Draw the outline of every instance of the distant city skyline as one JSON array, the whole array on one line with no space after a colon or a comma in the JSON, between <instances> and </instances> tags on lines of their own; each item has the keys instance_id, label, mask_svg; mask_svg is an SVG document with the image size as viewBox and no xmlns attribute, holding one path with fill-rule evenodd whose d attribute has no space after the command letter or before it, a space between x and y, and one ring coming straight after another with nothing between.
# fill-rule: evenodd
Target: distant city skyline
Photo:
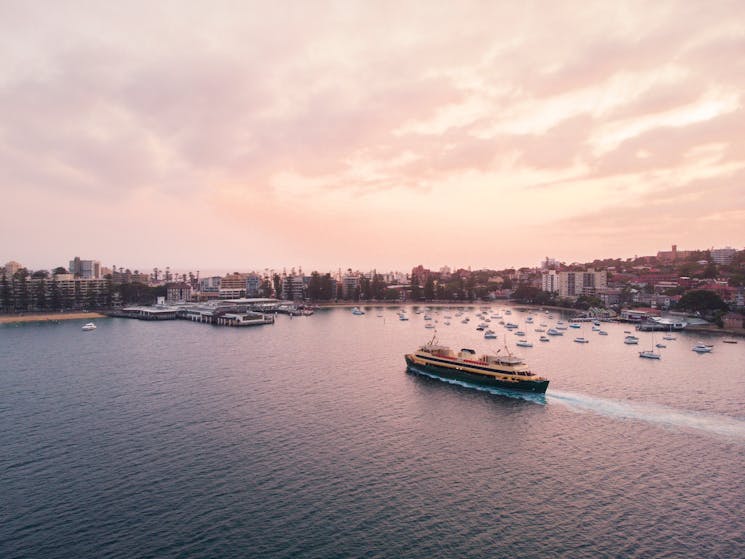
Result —
<instances>
[{"instance_id":1,"label":"distant city skyline","mask_svg":"<svg viewBox=\"0 0 745 559\"><path fill-rule=\"evenodd\" d=\"M0 261L17 260L34 269L65 265L76 255L143 271L169 264L173 270L353 269L406 270L415 265L487 268L534 266L547 256L568 262L652 254L676 244L682 249L745 246L745 24L740 2L511 3L318 3L154 4L134 1L126 4L8 4L0 21L0 181Z\"/></svg>"}]
</instances>

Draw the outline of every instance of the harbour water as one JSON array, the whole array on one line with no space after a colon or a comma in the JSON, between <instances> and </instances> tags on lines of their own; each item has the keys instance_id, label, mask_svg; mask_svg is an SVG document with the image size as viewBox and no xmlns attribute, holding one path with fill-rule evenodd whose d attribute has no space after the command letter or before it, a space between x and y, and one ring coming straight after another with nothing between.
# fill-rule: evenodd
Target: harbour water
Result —
<instances>
[{"instance_id":1,"label":"harbour water","mask_svg":"<svg viewBox=\"0 0 745 559\"><path fill-rule=\"evenodd\" d=\"M722 345L720 337L676 333L658 360L639 359L638 352L662 341L662 334L641 333L638 347L623 344L623 324L603 324L609 336L598 336L589 323L542 344L533 329L556 322L536 312L534 324L525 324L526 313L515 310L509 319L520 324L535 347L515 348L516 337L491 320L499 339L485 341L470 308L471 323L462 324L450 309L431 310L441 343L495 351L505 340L551 383L545 397L461 385L406 372L403 355L433 336L421 316L409 310L411 321L398 321L395 308L369 308L359 317L344 309L320 311L310 318L279 317L274 325L247 329L223 328L181 321L155 323L121 319L98 320L95 332L81 332L81 323L0 325L0 558L43 557L268 557L272 558L631 557L742 557L745 546L745 342ZM690 348L701 339L715 346L711 354L695 354ZM576 335L590 339L588 344L572 343Z\"/></svg>"}]
</instances>

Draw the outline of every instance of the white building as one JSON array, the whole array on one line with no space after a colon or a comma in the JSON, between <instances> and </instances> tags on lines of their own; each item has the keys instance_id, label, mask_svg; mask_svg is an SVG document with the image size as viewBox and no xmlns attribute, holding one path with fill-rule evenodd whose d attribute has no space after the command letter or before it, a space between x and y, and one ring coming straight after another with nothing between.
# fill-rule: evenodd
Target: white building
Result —
<instances>
[{"instance_id":1,"label":"white building","mask_svg":"<svg viewBox=\"0 0 745 559\"><path fill-rule=\"evenodd\" d=\"M554 270L546 270L541 275L541 287L542 291L546 292L550 292L559 293L559 277L558 273Z\"/></svg>"},{"instance_id":2,"label":"white building","mask_svg":"<svg viewBox=\"0 0 745 559\"><path fill-rule=\"evenodd\" d=\"M711 260L718 265L730 265L737 251L736 249L729 247L723 248L710 250Z\"/></svg>"}]
</instances>

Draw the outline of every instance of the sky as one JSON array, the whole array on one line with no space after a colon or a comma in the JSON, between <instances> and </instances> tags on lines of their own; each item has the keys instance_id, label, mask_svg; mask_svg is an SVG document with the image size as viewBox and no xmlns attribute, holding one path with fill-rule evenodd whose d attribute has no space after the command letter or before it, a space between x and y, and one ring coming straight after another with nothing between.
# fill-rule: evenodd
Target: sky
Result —
<instances>
[{"instance_id":1,"label":"sky","mask_svg":"<svg viewBox=\"0 0 745 559\"><path fill-rule=\"evenodd\" d=\"M53 268L77 256L133 269L256 270L268 268L409 270L413 265L488 268L535 265L547 256L568 262L652 254L676 244L681 249L745 246L745 12L744 2L497 2L321 2L42 2L0 1L0 261L16 260L31 268Z\"/></svg>"}]
</instances>

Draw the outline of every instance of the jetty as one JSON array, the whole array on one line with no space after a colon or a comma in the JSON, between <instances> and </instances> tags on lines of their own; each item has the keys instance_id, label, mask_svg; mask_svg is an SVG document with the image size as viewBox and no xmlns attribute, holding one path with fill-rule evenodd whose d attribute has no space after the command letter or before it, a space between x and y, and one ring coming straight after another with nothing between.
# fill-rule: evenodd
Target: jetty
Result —
<instances>
[{"instance_id":1,"label":"jetty","mask_svg":"<svg viewBox=\"0 0 745 559\"><path fill-rule=\"evenodd\" d=\"M281 312L291 314L292 310L278 300L270 299L230 299L196 303L159 304L150 306L128 306L121 309L109 312L107 316L152 321L177 320L188 320L192 322L222 326L240 327L273 324L275 320L275 314Z\"/></svg>"}]
</instances>

